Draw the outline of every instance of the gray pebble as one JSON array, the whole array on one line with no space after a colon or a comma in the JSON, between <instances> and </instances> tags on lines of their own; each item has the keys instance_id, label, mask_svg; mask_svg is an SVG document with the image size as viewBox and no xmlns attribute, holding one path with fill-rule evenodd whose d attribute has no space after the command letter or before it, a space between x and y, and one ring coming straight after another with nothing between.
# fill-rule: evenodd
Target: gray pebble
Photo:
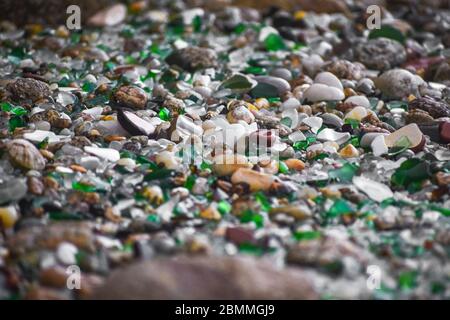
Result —
<instances>
[{"instance_id":1,"label":"gray pebble","mask_svg":"<svg viewBox=\"0 0 450 320\"><path fill-rule=\"evenodd\" d=\"M95 170L100 164L101 163L99 158L92 156L86 156L88 157L83 157L80 162L80 165L87 169L91 170Z\"/></svg>"},{"instance_id":2,"label":"gray pebble","mask_svg":"<svg viewBox=\"0 0 450 320\"><path fill-rule=\"evenodd\" d=\"M288 81L292 80L292 75L291 71L285 68L276 68L271 71L270 74L272 76L284 79L284 80Z\"/></svg>"},{"instance_id":3,"label":"gray pebble","mask_svg":"<svg viewBox=\"0 0 450 320\"><path fill-rule=\"evenodd\" d=\"M120 151L122 148L122 143L119 141L111 141L109 145L109 148L114 149L118 151Z\"/></svg>"},{"instance_id":4,"label":"gray pebble","mask_svg":"<svg viewBox=\"0 0 450 320\"><path fill-rule=\"evenodd\" d=\"M37 130L50 131L51 127L50 123L47 121L39 121L34 123L35 127Z\"/></svg>"},{"instance_id":5,"label":"gray pebble","mask_svg":"<svg viewBox=\"0 0 450 320\"><path fill-rule=\"evenodd\" d=\"M5 179L5 181L0 184L0 204L2 204L22 199L27 193L27 187L26 183L24 179L18 179L15 178L11 179Z\"/></svg>"},{"instance_id":6,"label":"gray pebble","mask_svg":"<svg viewBox=\"0 0 450 320\"><path fill-rule=\"evenodd\" d=\"M372 93L374 90L375 85L373 81L371 79L367 78L363 78L357 83L356 90L363 93L367 95Z\"/></svg>"}]
</instances>

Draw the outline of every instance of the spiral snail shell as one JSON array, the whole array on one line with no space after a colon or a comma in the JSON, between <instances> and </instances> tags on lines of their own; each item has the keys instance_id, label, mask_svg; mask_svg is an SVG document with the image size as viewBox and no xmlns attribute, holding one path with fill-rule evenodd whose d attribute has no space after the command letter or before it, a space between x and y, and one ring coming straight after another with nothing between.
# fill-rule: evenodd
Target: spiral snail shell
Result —
<instances>
[{"instance_id":1,"label":"spiral snail shell","mask_svg":"<svg viewBox=\"0 0 450 320\"><path fill-rule=\"evenodd\" d=\"M22 139L14 139L9 143L7 147L9 156L11 161L14 165L24 169L35 170L42 170L45 168L46 162L44 158L39 151L33 144L26 140Z\"/></svg>"}]
</instances>

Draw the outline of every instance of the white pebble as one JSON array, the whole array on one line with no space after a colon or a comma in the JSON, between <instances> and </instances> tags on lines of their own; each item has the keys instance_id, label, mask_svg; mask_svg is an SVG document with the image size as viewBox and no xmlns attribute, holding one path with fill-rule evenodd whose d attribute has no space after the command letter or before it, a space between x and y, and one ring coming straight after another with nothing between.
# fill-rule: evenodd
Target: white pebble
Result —
<instances>
[{"instance_id":1,"label":"white pebble","mask_svg":"<svg viewBox=\"0 0 450 320\"><path fill-rule=\"evenodd\" d=\"M337 88L328 86L324 84L316 83L312 85L305 91L304 96L307 100L312 102L323 101L339 101L345 98L343 91Z\"/></svg>"},{"instance_id":2,"label":"white pebble","mask_svg":"<svg viewBox=\"0 0 450 320\"><path fill-rule=\"evenodd\" d=\"M325 84L325 85L337 88L338 89L343 90L343 86L340 80L333 74L329 72L322 72L318 74L317 74L314 80L315 83Z\"/></svg>"},{"instance_id":3,"label":"white pebble","mask_svg":"<svg viewBox=\"0 0 450 320\"><path fill-rule=\"evenodd\" d=\"M71 265L76 264L76 255L78 251L77 247L71 243L67 242L62 242L64 243L59 244L56 254L59 261L62 263L66 265Z\"/></svg>"}]
</instances>

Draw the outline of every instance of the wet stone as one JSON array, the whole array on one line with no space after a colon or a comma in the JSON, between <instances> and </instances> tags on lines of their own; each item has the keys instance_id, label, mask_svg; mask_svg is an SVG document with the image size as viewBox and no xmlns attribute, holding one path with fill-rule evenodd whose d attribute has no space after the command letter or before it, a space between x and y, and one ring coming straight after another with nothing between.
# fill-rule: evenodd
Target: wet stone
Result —
<instances>
[{"instance_id":1,"label":"wet stone","mask_svg":"<svg viewBox=\"0 0 450 320\"><path fill-rule=\"evenodd\" d=\"M375 81L376 86L386 97L394 99L399 99L407 97L410 95L419 96L419 87L423 85L424 83L423 79L418 75L414 75L408 71L403 69L395 69L384 72L380 77L378 77Z\"/></svg>"},{"instance_id":2,"label":"wet stone","mask_svg":"<svg viewBox=\"0 0 450 320\"><path fill-rule=\"evenodd\" d=\"M442 101L437 101L430 97L424 96L426 97L419 98L412 100L409 104L409 109L419 109L425 111L430 114L433 118L450 117L450 106L446 103Z\"/></svg>"},{"instance_id":3,"label":"wet stone","mask_svg":"<svg viewBox=\"0 0 450 320\"><path fill-rule=\"evenodd\" d=\"M347 60L336 60L329 63L327 63L324 68L327 71L332 73L336 76L341 79L358 80L362 78L362 73L364 69L364 66L358 63L353 63Z\"/></svg>"},{"instance_id":4,"label":"wet stone","mask_svg":"<svg viewBox=\"0 0 450 320\"><path fill-rule=\"evenodd\" d=\"M13 179L3 180L0 184L0 204L2 204L22 199L27 193L27 188L26 183L24 179L16 178L11 178Z\"/></svg>"},{"instance_id":5,"label":"wet stone","mask_svg":"<svg viewBox=\"0 0 450 320\"><path fill-rule=\"evenodd\" d=\"M378 38L369 40L358 45L355 49L355 58L367 67L371 69L384 70L388 70L398 66L406 61L406 52L403 46L398 42L394 40L385 38Z\"/></svg>"},{"instance_id":6,"label":"wet stone","mask_svg":"<svg viewBox=\"0 0 450 320\"><path fill-rule=\"evenodd\" d=\"M123 86L119 88L114 92L114 99L119 105L133 109L144 109L146 105L148 100L147 93L139 87L133 86Z\"/></svg>"},{"instance_id":7,"label":"wet stone","mask_svg":"<svg viewBox=\"0 0 450 320\"><path fill-rule=\"evenodd\" d=\"M7 89L12 95L13 99L20 101L28 100L35 101L46 97L50 95L51 93L48 85L44 82L30 78L20 78L9 84L8 83Z\"/></svg>"},{"instance_id":8,"label":"wet stone","mask_svg":"<svg viewBox=\"0 0 450 320\"><path fill-rule=\"evenodd\" d=\"M187 48L181 49L174 52L165 59L168 64L176 65L183 69L190 71L194 71L198 69L204 69L209 67L213 67L217 65L217 57L216 53L212 50L208 48L196 47L192 46Z\"/></svg>"}]
</instances>

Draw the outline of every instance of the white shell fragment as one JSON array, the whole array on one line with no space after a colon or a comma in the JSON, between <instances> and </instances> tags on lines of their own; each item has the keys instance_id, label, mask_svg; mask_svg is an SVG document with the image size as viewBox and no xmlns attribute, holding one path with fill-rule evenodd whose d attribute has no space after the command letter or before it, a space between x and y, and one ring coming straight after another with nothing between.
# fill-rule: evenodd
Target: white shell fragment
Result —
<instances>
[{"instance_id":1,"label":"white shell fragment","mask_svg":"<svg viewBox=\"0 0 450 320\"><path fill-rule=\"evenodd\" d=\"M338 132L334 130L329 128L325 128L317 135L317 139L321 141L333 141L339 144L341 144L349 140L351 136L350 133L346 132Z\"/></svg>"},{"instance_id":2,"label":"white shell fragment","mask_svg":"<svg viewBox=\"0 0 450 320\"><path fill-rule=\"evenodd\" d=\"M354 176L352 181L354 185L368 196L373 200L377 202L380 202L386 199L393 197L393 193L389 187L383 184L361 176Z\"/></svg>"},{"instance_id":3,"label":"white shell fragment","mask_svg":"<svg viewBox=\"0 0 450 320\"><path fill-rule=\"evenodd\" d=\"M120 158L120 154L117 150L109 148L101 148L89 146L85 146L84 149L86 152L99 157L105 160L112 161L110 162L115 162L119 160Z\"/></svg>"},{"instance_id":4,"label":"white shell fragment","mask_svg":"<svg viewBox=\"0 0 450 320\"><path fill-rule=\"evenodd\" d=\"M321 127L323 122L323 119L319 117L309 117L305 119L304 118L302 122L310 127L312 132L316 134Z\"/></svg>"},{"instance_id":5,"label":"white shell fragment","mask_svg":"<svg viewBox=\"0 0 450 320\"><path fill-rule=\"evenodd\" d=\"M388 147L386 144L384 135L379 135L375 137L371 143L371 147L374 155L376 156L380 156L387 153L388 151Z\"/></svg>"}]
</instances>

